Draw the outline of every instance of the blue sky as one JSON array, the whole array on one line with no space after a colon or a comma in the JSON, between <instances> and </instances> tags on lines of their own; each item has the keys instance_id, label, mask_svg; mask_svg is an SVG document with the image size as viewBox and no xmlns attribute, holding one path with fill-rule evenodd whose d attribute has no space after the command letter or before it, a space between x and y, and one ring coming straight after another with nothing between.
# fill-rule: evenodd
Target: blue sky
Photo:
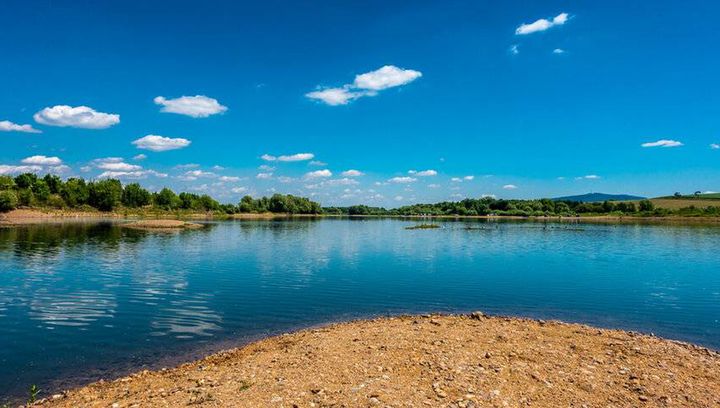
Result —
<instances>
[{"instance_id":1,"label":"blue sky","mask_svg":"<svg viewBox=\"0 0 720 408\"><path fill-rule=\"evenodd\" d=\"M580 1L445 1L244 2L226 1L4 1L0 41L0 174L34 169L90 178L115 176L156 189L167 186L180 190L207 192L224 201L235 202L244 194L263 195L279 192L311 196L326 205L364 203L387 206L489 195L508 198L532 198L599 191L657 196L675 192L720 191L720 55L715 50L720 39L716 21L720 6L717 2Z\"/></svg>"}]
</instances>

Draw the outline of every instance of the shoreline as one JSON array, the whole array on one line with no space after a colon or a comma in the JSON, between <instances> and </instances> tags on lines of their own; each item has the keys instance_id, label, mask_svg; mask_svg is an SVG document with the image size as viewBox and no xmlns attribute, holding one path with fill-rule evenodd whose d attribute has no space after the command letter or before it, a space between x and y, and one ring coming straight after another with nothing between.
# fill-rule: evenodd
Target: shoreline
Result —
<instances>
[{"instance_id":1,"label":"shoreline","mask_svg":"<svg viewBox=\"0 0 720 408\"><path fill-rule=\"evenodd\" d=\"M111 381L100 381L51 396L38 402L37 406L63 407L80 406L178 406L188 404L203 406L325 406L332 404L350 406L502 406L507 403L515 407L532 401L532 406L606 405L625 406L710 406L720 403L720 354L705 347L621 330L601 329L581 324L497 316L489 317L477 312L470 315L393 316L326 324L258 340L241 347L222 351L173 368L139 372Z\"/></svg>"},{"instance_id":2,"label":"shoreline","mask_svg":"<svg viewBox=\"0 0 720 408\"><path fill-rule=\"evenodd\" d=\"M185 213L157 212L153 213L82 211L46 209L18 209L9 212L0 214L0 227L8 227L69 222L98 221L177 220L260 220L325 218L330 219L384 219L425 220L489 220L493 221L514 220L522 220L538 222L604 222L613 223L636 222L682 224L694 225L699 224L720 224L720 217L662 216L622 216L612 215L564 217L558 216L536 217L487 215L483 216L437 215L398 215L394 216L386 215L361 215L254 213L231 214L219 216L209 213Z\"/></svg>"}]
</instances>

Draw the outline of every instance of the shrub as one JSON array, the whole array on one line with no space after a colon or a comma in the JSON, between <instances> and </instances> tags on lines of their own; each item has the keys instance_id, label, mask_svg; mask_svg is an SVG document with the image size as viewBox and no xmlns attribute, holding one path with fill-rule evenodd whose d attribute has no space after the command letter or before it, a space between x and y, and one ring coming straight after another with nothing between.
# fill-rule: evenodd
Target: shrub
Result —
<instances>
[{"instance_id":1,"label":"shrub","mask_svg":"<svg viewBox=\"0 0 720 408\"><path fill-rule=\"evenodd\" d=\"M18 204L18 199L16 193L12 191L0 191L0 212L5 212L10 211L16 208Z\"/></svg>"}]
</instances>

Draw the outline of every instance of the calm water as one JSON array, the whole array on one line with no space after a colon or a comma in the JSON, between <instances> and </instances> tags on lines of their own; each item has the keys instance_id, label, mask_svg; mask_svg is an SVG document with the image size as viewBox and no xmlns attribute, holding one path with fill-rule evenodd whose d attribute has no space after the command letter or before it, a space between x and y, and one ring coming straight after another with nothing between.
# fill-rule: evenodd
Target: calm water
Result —
<instances>
[{"instance_id":1,"label":"calm water","mask_svg":"<svg viewBox=\"0 0 720 408\"><path fill-rule=\"evenodd\" d=\"M584 225L520 222L441 222L442 230L405 230L412 222L396 220L336 220L221 222L202 230L163 234L126 230L110 224L80 224L0 229L0 397L0 402L22 395L33 382L47 390L116 375L145 366L158 367L263 336L330 321L373 315L412 312L481 310L492 313L552 318L643 331L720 348L720 228L634 225Z\"/></svg>"}]
</instances>

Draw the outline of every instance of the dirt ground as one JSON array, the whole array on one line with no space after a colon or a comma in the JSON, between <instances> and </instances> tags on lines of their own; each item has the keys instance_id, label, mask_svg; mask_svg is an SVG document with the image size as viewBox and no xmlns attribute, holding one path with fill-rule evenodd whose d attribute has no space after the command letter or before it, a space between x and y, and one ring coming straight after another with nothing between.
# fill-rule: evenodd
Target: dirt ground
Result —
<instances>
[{"instance_id":1,"label":"dirt ground","mask_svg":"<svg viewBox=\"0 0 720 408\"><path fill-rule=\"evenodd\" d=\"M242 348L222 352L195 362L155 372L146 371L108 382L103 381L50 397L38 404L44 407L172 407L187 406L212 407L720 407L720 354L701 347L617 330L602 330L582 325L498 317L485 317L480 312L467 316L410 316L341 323L261 340Z\"/></svg>"}]
</instances>

